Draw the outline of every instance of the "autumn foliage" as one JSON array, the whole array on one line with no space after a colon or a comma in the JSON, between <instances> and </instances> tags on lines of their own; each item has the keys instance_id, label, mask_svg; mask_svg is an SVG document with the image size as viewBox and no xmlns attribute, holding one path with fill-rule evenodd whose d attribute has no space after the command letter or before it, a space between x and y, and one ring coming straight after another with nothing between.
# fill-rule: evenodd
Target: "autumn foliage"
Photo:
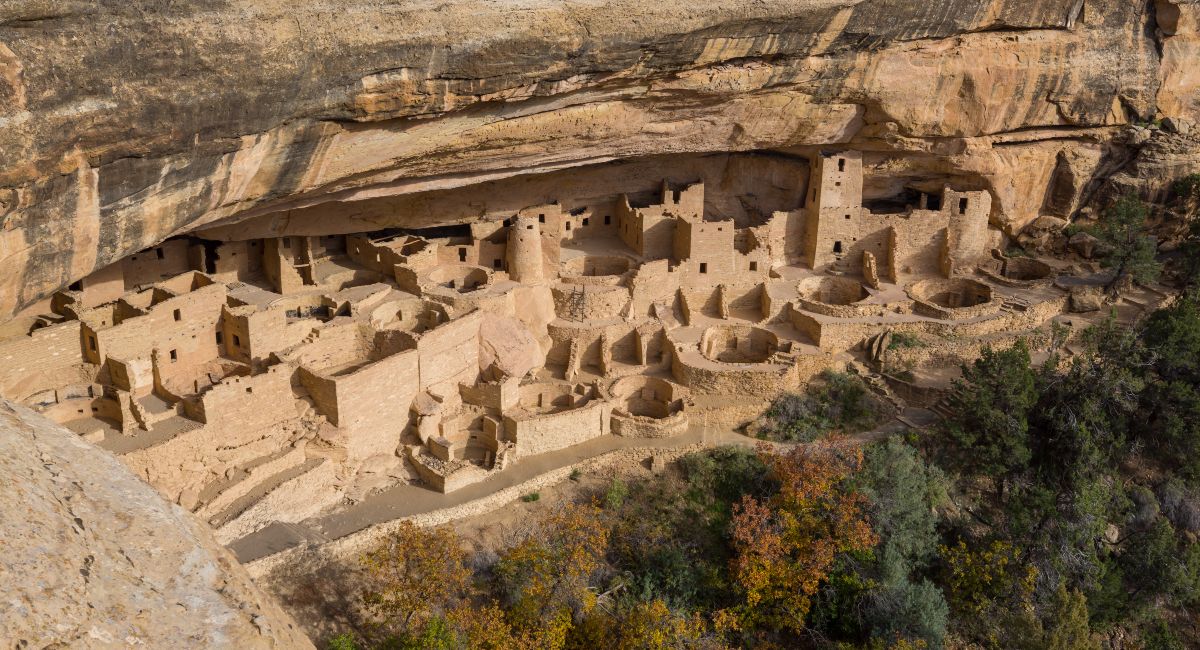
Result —
<instances>
[{"instance_id":1,"label":"autumn foliage","mask_svg":"<svg viewBox=\"0 0 1200 650\"><path fill-rule=\"evenodd\" d=\"M862 452L856 448L839 450L827 445L810 448L800 447L780 456L762 447L760 454L780 486L777 493L765 499L745 496L735 508L731 531L735 554L731 572L745 599L734 611L741 629L762 628L803 631L813 597L840 554L870 549L878 542L866 518L866 498L844 484L862 465Z\"/></svg>"}]
</instances>

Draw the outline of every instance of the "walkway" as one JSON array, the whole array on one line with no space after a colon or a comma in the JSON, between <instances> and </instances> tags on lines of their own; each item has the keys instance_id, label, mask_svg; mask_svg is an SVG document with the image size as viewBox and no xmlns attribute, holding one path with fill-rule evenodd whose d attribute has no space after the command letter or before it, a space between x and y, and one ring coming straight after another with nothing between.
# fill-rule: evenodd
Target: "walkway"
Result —
<instances>
[{"instance_id":1,"label":"walkway","mask_svg":"<svg viewBox=\"0 0 1200 650\"><path fill-rule=\"evenodd\" d=\"M626 449L675 449L698 444L708 447L727 445L753 446L762 441L732 431L694 425L688 432L676 437L661 439L630 438L603 436L563 449L519 460L507 469L495 473L485 480L448 494L438 493L421 486L399 485L369 496L363 501L337 512L298 523L276 522L227 545L242 563L249 563L302 544L327 542L347 536L376 524L462 505L524 483L550 472L614 451ZM874 430L851 438L859 444L880 439L911 426L900 419L893 419ZM913 413L907 422L926 420L910 408Z\"/></svg>"}]
</instances>

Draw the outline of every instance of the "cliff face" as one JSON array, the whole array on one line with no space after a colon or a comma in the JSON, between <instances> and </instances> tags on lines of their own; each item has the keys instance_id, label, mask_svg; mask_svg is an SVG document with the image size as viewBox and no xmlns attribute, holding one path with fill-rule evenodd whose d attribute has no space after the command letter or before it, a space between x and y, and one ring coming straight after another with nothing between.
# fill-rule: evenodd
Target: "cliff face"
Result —
<instances>
[{"instance_id":1,"label":"cliff face","mask_svg":"<svg viewBox=\"0 0 1200 650\"><path fill-rule=\"evenodd\" d=\"M6 593L0 604L0 645L7 647L99 647L312 648L311 644L291 619L259 591L232 555L214 540L210 531L182 509L165 501L154 489L137 478L122 463L39 415L0 399L0 469L6 481L0 496L0 581Z\"/></svg>"},{"instance_id":2,"label":"cliff face","mask_svg":"<svg viewBox=\"0 0 1200 650\"><path fill-rule=\"evenodd\" d=\"M764 150L801 153L818 146L850 146L867 151L872 165L915 180L944 178L993 190L993 221L1012 230L1044 212L1072 211L1097 173L1110 173L1129 148L1114 137L1130 122L1168 115L1196 120L1199 82L1196 2L1104 0L874 0L808 0L645 2L638 0L521 0L503 3L348 0L297 3L283 0L27 0L0 4L0 318L118 258L182 232L263 216L272 233L289 233L290 211L320 209L321 220L347 219L370 201L531 173L653 155ZM405 213L384 209L394 225L405 225Z\"/></svg>"}]
</instances>

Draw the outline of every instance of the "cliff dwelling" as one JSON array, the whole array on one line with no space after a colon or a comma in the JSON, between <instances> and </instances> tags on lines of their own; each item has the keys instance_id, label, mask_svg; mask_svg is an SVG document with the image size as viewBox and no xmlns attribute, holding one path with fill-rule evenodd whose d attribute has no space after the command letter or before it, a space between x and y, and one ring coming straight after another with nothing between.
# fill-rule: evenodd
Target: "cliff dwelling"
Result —
<instances>
[{"instance_id":1,"label":"cliff dwelling","mask_svg":"<svg viewBox=\"0 0 1200 650\"><path fill-rule=\"evenodd\" d=\"M261 219L176 238L109 265L56 293L32 332L0 343L0 392L25 403L118 456L164 495L208 520L226 542L250 534L273 521L299 521L394 484L450 493L481 482L527 459L607 437L670 438L701 428L734 428L762 411L773 395L800 387L883 333L922 333L970 337L1037 328L1067 307L1067 292L1050 284L1057 271L1044 261L1003 257L1000 232L989 225L991 194L949 186L901 194L912 202L864 202L863 157L846 149L775 169L792 173L771 192L663 180L655 192L620 193L569 195L515 209L491 209L487 196L453 191L422 204L433 208L454 198L480 213L466 224L453 226L455 215L428 214L432 227L266 236L271 221ZM729 209L755 197L762 205L739 211Z\"/></svg>"}]
</instances>

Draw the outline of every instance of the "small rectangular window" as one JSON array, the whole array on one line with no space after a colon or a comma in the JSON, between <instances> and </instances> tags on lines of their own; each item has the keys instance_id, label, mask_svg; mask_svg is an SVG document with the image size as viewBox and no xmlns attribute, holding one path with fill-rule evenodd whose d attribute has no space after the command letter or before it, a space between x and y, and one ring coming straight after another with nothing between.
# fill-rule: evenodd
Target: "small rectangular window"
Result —
<instances>
[{"instance_id":1,"label":"small rectangular window","mask_svg":"<svg viewBox=\"0 0 1200 650\"><path fill-rule=\"evenodd\" d=\"M967 211L968 205L968 199L964 197L960 199L959 204L959 214L963 214Z\"/></svg>"},{"instance_id":2,"label":"small rectangular window","mask_svg":"<svg viewBox=\"0 0 1200 650\"><path fill-rule=\"evenodd\" d=\"M467 248L459 248L458 255L460 262L465 262L467 258Z\"/></svg>"},{"instance_id":3,"label":"small rectangular window","mask_svg":"<svg viewBox=\"0 0 1200 650\"><path fill-rule=\"evenodd\" d=\"M588 226L589 224L589 218L586 217L582 219L582 226Z\"/></svg>"},{"instance_id":4,"label":"small rectangular window","mask_svg":"<svg viewBox=\"0 0 1200 650\"><path fill-rule=\"evenodd\" d=\"M566 223L565 221L565 230L570 231L571 229L571 222L567 221Z\"/></svg>"},{"instance_id":5,"label":"small rectangular window","mask_svg":"<svg viewBox=\"0 0 1200 650\"><path fill-rule=\"evenodd\" d=\"M841 241L835 241L833 247L833 252L836 254L841 254L843 250L842 243Z\"/></svg>"},{"instance_id":6,"label":"small rectangular window","mask_svg":"<svg viewBox=\"0 0 1200 650\"><path fill-rule=\"evenodd\" d=\"M160 248L156 248L156 255L158 259L164 259L165 255L163 250L160 246Z\"/></svg>"},{"instance_id":7,"label":"small rectangular window","mask_svg":"<svg viewBox=\"0 0 1200 650\"><path fill-rule=\"evenodd\" d=\"M253 391L252 387L246 387L245 391L246 391L247 394L252 394L253 392Z\"/></svg>"},{"instance_id":8,"label":"small rectangular window","mask_svg":"<svg viewBox=\"0 0 1200 650\"><path fill-rule=\"evenodd\" d=\"M606 225L610 225L611 223L611 215L605 215L604 220L604 224Z\"/></svg>"},{"instance_id":9,"label":"small rectangular window","mask_svg":"<svg viewBox=\"0 0 1200 650\"><path fill-rule=\"evenodd\" d=\"M702 262L699 265L699 271L702 275L707 273L707 264Z\"/></svg>"},{"instance_id":10,"label":"small rectangular window","mask_svg":"<svg viewBox=\"0 0 1200 650\"><path fill-rule=\"evenodd\" d=\"M181 321L182 319L181 314L181 310L179 309L174 309L173 312L173 317L175 321Z\"/></svg>"},{"instance_id":11,"label":"small rectangular window","mask_svg":"<svg viewBox=\"0 0 1200 650\"><path fill-rule=\"evenodd\" d=\"M756 261L752 261L750 262L749 263L749 270L752 271L757 271L758 265Z\"/></svg>"},{"instance_id":12,"label":"small rectangular window","mask_svg":"<svg viewBox=\"0 0 1200 650\"><path fill-rule=\"evenodd\" d=\"M290 237L286 237L282 239L283 246L286 250L291 248L291 239Z\"/></svg>"},{"instance_id":13,"label":"small rectangular window","mask_svg":"<svg viewBox=\"0 0 1200 650\"><path fill-rule=\"evenodd\" d=\"M218 345L223 343L223 333L219 331L218 330L215 334L215 338L216 342Z\"/></svg>"},{"instance_id":14,"label":"small rectangular window","mask_svg":"<svg viewBox=\"0 0 1200 650\"><path fill-rule=\"evenodd\" d=\"M497 258L493 260L493 268L499 270L497 269L501 269L502 265L502 260L498 258Z\"/></svg>"},{"instance_id":15,"label":"small rectangular window","mask_svg":"<svg viewBox=\"0 0 1200 650\"><path fill-rule=\"evenodd\" d=\"M535 227L531 224L529 225L527 225L527 230L533 230L534 228Z\"/></svg>"},{"instance_id":16,"label":"small rectangular window","mask_svg":"<svg viewBox=\"0 0 1200 650\"><path fill-rule=\"evenodd\" d=\"M845 159L839 157L838 162L838 171L840 172L844 172L845 170Z\"/></svg>"},{"instance_id":17,"label":"small rectangular window","mask_svg":"<svg viewBox=\"0 0 1200 650\"><path fill-rule=\"evenodd\" d=\"M839 181L836 181L835 184L835 186L839 187L843 184Z\"/></svg>"},{"instance_id":18,"label":"small rectangular window","mask_svg":"<svg viewBox=\"0 0 1200 650\"><path fill-rule=\"evenodd\" d=\"M539 213L538 218L539 223L545 223L545 216L544 214L540 214Z\"/></svg>"},{"instance_id":19,"label":"small rectangular window","mask_svg":"<svg viewBox=\"0 0 1200 650\"><path fill-rule=\"evenodd\" d=\"M89 346L92 351L97 351L97 342L94 336L88 335Z\"/></svg>"},{"instance_id":20,"label":"small rectangular window","mask_svg":"<svg viewBox=\"0 0 1200 650\"><path fill-rule=\"evenodd\" d=\"M851 219L851 215L849 214L847 214L843 217L847 220Z\"/></svg>"},{"instance_id":21,"label":"small rectangular window","mask_svg":"<svg viewBox=\"0 0 1200 650\"><path fill-rule=\"evenodd\" d=\"M170 360L173 362L178 360L176 359L178 359L176 350L170 350L169 353Z\"/></svg>"},{"instance_id":22,"label":"small rectangular window","mask_svg":"<svg viewBox=\"0 0 1200 650\"><path fill-rule=\"evenodd\" d=\"M232 337L233 343L235 347L240 347L240 337L236 334L235 333Z\"/></svg>"}]
</instances>

